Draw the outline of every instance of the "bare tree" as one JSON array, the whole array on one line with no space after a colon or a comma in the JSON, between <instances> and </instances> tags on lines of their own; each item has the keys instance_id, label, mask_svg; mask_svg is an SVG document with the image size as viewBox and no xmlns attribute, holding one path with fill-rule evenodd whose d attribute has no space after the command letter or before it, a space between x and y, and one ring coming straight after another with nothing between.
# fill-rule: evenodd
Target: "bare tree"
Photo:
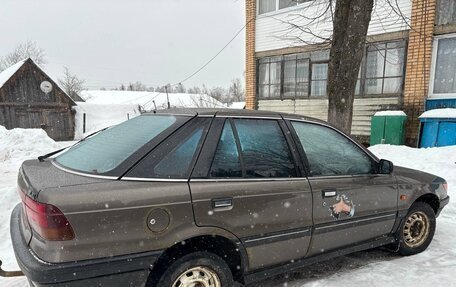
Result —
<instances>
[{"instance_id":1,"label":"bare tree","mask_svg":"<svg viewBox=\"0 0 456 287\"><path fill-rule=\"evenodd\" d=\"M334 125L347 133L351 132L354 99L356 84L366 42L368 27L370 22L375 0L319 0L315 5L319 6L319 11L315 15L309 16L302 14L293 15L291 19L284 21L288 26L288 31L281 37L291 39L298 44L314 44L318 43L321 47L330 47L330 59L328 69L328 82L327 87L329 103L328 110L328 121ZM322 30L318 33L313 32L311 27L319 27L318 22L332 21L332 31L326 30Z\"/></svg>"},{"instance_id":2,"label":"bare tree","mask_svg":"<svg viewBox=\"0 0 456 287\"><path fill-rule=\"evenodd\" d=\"M128 86L127 90L132 91L146 91L147 89L146 85L145 85L139 81L134 82L136 83L130 83Z\"/></svg>"},{"instance_id":3,"label":"bare tree","mask_svg":"<svg viewBox=\"0 0 456 287\"><path fill-rule=\"evenodd\" d=\"M74 100L80 100L80 95L79 97L80 92L84 89L84 80L80 79L75 75L71 73L69 69L66 67L64 67L64 77L61 79L59 79L59 83L67 94Z\"/></svg>"},{"instance_id":4,"label":"bare tree","mask_svg":"<svg viewBox=\"0 0 456 287\"><path fill-rule=\"evenodd\" d=\"M30 58L37 64L44 64L46 63L44 50L38 47L36 43L31 41L28 41L18 45L12 52L0 58L0 72L20 61L25 59Z\"/></svg>"},{"instance_id":5,"label":"bare tree","mask_svg":"<svg viewBox=\"0 0 456 287\"><path fill-rule=\"evenodd\" d=\"M228 102L236 102L243 101L245 96L245 91L239 78L236 78L231 81L231 82L228 93Z\"/></svg>"}]
</instances>

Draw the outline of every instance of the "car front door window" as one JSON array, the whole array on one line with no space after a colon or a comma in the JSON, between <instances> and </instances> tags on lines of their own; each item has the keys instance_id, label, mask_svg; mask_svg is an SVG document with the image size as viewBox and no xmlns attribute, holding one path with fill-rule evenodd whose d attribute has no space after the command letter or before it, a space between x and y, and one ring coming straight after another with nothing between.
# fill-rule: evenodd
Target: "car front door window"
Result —
<instances>
[{"instance_id":1,"label":"car front door window","mask_svg":"<svg viewBox=\"0 0 456 287\"><path fill-rule=\"evenodd\" d=\"M349 139L331 128L315 124L299 122L292 122L292 125L297 135L307 157L309 168L309 172L311 176L330 176L355 175L372 174L374 163L372 159Z\"/></svg>"}]
</instances>

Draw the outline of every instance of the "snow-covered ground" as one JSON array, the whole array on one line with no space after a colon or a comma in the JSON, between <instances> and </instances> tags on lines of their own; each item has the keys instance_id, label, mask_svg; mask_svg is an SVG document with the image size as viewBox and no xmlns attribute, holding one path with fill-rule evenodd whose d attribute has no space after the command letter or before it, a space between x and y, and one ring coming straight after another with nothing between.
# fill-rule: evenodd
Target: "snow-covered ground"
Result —
<instances>
[{"instance_id":1,"label":"snow-covered ground","mask_svg":"<svg viewBox=\"0 0 456 287\"><path fill-rule=\"evenodd\" d=\"M370 148L378 157L391 160L397 165L409 167L429 172L443 177L448 181L449 193L452 199L437 221L437 230L433 241L428 249L424 252L415 256L405 257L398 256L387 251L379 249L352 254L310 266L299 271L279 276L267 281L258 283L251 286L285 286L289 287L330 286L443 286L447 287L456 286L456 279L453 274L456 269L456 244L454 240L456 236L456 146L439 148L423 149L415 149L402 146L378 145ZM23 160L33 158L71 144L71 142L54 142L41 130L30 130L16 129L8 131L0 125L0 239L0 258L3 262L3 268L7 270L17 269L9 234L9 221L11 210L20 201L16 191L17 170ZM23 287L28 285L24 277L12 278L0 278L0 287Z\"/></svg>"}]
</instances>

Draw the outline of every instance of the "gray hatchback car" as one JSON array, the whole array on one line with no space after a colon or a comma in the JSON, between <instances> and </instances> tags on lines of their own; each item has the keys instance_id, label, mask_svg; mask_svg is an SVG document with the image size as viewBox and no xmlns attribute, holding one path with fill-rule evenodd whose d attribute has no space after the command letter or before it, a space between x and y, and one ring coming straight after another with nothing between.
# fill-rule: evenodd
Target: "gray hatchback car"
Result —
<instances>
[{"instance_id":1,"label":"gray hatchback car","mask_svg":"<svg viewBox=\"0 0 456 287\"><path fill-rule=\"evenodd\" d=\"M24 162L19 172L18 183L22 203L14 209L11 221L11 234L18 264L33 286L123 286L218 287L249 283L322 260L356 251L387 245L404 255L419 253L427 248L433 238L438 214L449 201L445 180L437 176L401 167L393 167L391 162L378 159L365 148L325 122L310 118L280 113L237 110L170 110L143 115L90 136L52 158L48 155Z\"/></svg>"}]
</instances>

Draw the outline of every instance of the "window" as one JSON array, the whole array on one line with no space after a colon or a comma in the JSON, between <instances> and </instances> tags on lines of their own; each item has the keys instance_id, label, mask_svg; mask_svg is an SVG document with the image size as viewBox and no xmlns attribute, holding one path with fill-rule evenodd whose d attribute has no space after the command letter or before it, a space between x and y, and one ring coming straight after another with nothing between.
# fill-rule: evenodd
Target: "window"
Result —
<instances>
[{"instance_id":1,"label":"window","mask_svg":"<svg viewBox=\"0 0 456 287\"><path fill-rule=\"evenodd\" d=\"M196 156L204 138L203 136L211 119L207 118L196 118L174 133L162 143L151 151L148 155L127 174L127 177L136 178L146 178L177 179L187 179L191 171L192 163L196 160Z\"/></svg>"},{"instance_id":2,"label":"window","mask_svg":"<svg viewBox=\"0 0 456 287\"><path fill-rule=\"evenodd\" d=\"M452 38L449 37L436 39L434 51L433 70L433 81L431 78L431 94L437 96L456 96L456 38L453 34Z\"/></svg>"},{"instance_id":3,"label":"window","mask_svg":"<svg viewBox=\"0 0 456 287\"><path fill-rule=\"evenodd\" d=\"M323 97L327 96L329 49L310 52L264 58L258 60L259 68L258 87L259 99L295 99L307 97ZM365 54L359 72L355 92L356 96L401 94L403 90L405 51L406 42L401 40L384 43L377 43L369 45L366 49Z\"/></svg>"},{"instance_id":4,"label":"window","mask_svg":"<svg viewBox=\"0 0 456 287\"><path fill-rule=\"evenodd\" d=\"M176 117L172 116L159 116L145 115L130 120L99 133L75 145L55 159L56 162L66 167L80 171L97 174L105 173L114 169L140 148L166 130L172 126L176 121Z\"/></svg>"},{"instance_id":5,"label":"window","mask_svg":"<svg viewBox=\"0 0 456 287\"><path fill-rule=\"evenodd\" d=\"M292 122L292 125L306 154L310 170L309 169L310 176L328 176L351 175L356 175L371 174L374 169L374 161L363 151L350 140L336 131L330 128L315 124L299 122Z\"/></svg>"},{"instance_id":6,"label":"window","mask_svg":"<svg viewBox=\"0 0 456 287\"><path fill-rule=\"evenodd\" d=\"M398 42L375 44L368 46L366 59L365 94L396 94L401 93L402 89L404 64L405 48L405 43L402 41Z\"/></svg>"},{"instance_id":7,"label":"window","mask_svg":"<svg viewBox=\"0 0 456 287\"><path fill-rule=\"evenodd\" d=\"M153 170L153 177L162 178L184 178L188 175L188 171L191 163L194 156L203 133L203 127L200 127L192 133L187 139L177 146L169 153L160 160Z\"/></svg>"},{"instance_id":8,"label":"window","mask_svg":"<svg viewBox=\"0 0 456 287\"><path fill-rule=\"evenodd\" d=\"M280 98L281 76L281 57L270 57L272 58L267 58L260 60L259 69L259 97L263 99L266 98Z\"/></svg>"},{"instance_id":9,"label":"window","mask_svg":"<svg viewBox=\"0 0 456 287\"><path fill-rule=\"evenodd\" d=\"M288 55L284 57L284 67L283 90L283 98L307 97L308 93L309 69L309 65L310 59L302 57L305 55L296 56L298 55Z\"/></svg>"},{"instance_id":10,"label":"window","mask_svg":"<svg viewBox=\"0 0 456 287\"><path fill-rule=\"evenodd\" d=\"M294 177L297 175L293 160L288 145L281 129L277 121L273 120L243 119L235 119L234 122L238 135L244 171L244 176L249 177Z\"/></svg>"},{"instance_id":11,"label":"window","mask_svg":"<svg viewBox=\"0 0 456 287\"><path fill-rule=\"evenodd\" d=\"M229 177L242 177L242 170L235 138L234 135L233 130L229 121L226 121L219 141L217 147L210 171L210 177L222 178Z\"/></svg>"},{"instance_id":12,"label":"window","mask_svg":"<svg viewBox=\"0 0 456 287\"><path fill-rule=\"evenodd\" d=\"M293 7L305 2L312 1L310 0L258 0L258 13L259 15L270 12L291 7Z\"/></svg>"},{"instance_id":13,"label":"window","mask_svg":"<svg viewBox=\"0 0 456 287\"><path fill-rule=\"evenodd\" d=\"M312 67L312 71L311 92L311 96L325 96L326 94L327 86L328 64L326 63L319 63L317 64L313 64Z\"/></svg>"},{"instance_id":14,"label":"window","mask_svg":"<svg viewBox=\"0 0 456 287\"><path fill-rule=\"evenodd\" d=\"M437 25L441 25L456 24L456 2L453 0L437 0L436 15L436 23Z\"/></svg>"}]
</instances>

